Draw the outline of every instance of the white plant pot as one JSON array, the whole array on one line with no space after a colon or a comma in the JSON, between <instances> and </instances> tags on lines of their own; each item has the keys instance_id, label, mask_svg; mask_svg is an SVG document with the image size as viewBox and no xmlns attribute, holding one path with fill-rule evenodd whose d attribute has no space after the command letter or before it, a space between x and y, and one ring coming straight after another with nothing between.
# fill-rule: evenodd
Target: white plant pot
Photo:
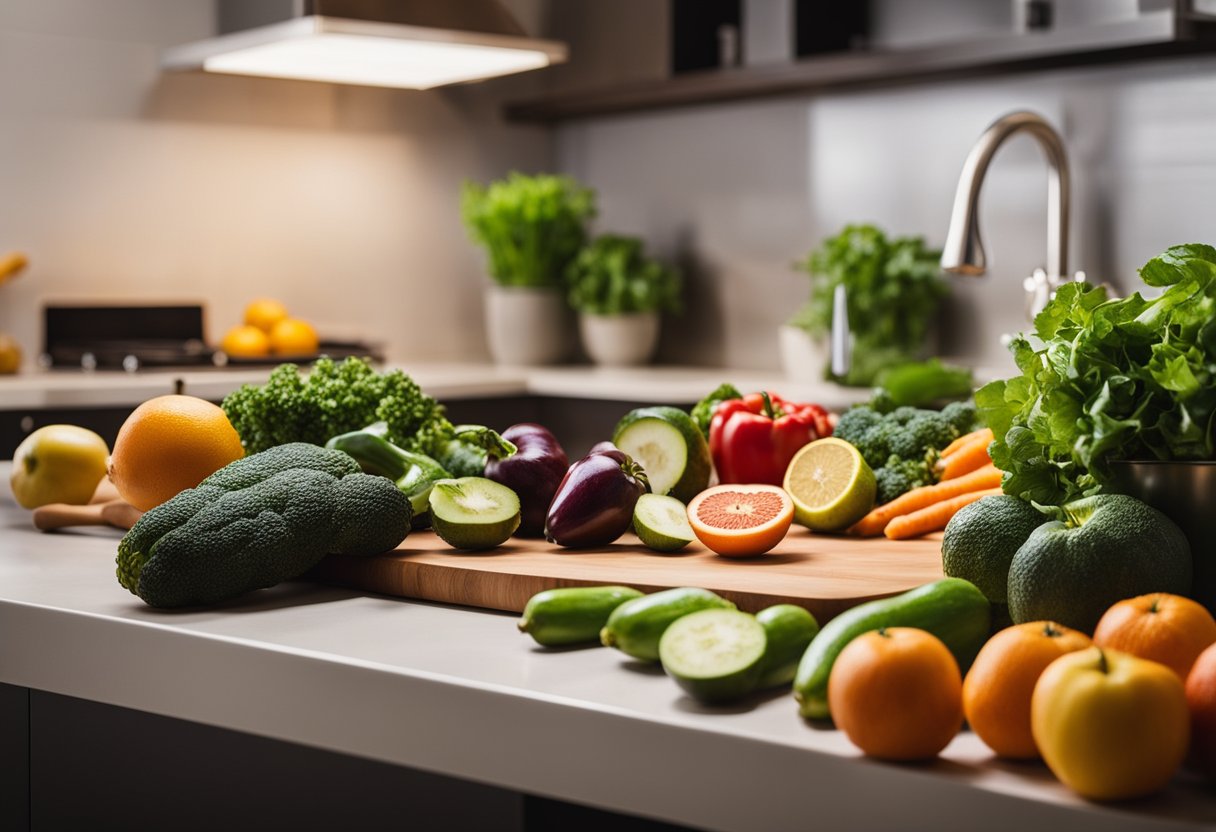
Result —
<instances>
[{"instance_id":1,"label":"white plant pot","mask_svg":"<svg viewBox=\"0 0 1216 832\"><path fill-rule=\"evenodd\" d=\"M827 337L813 337L801 328L789 325L782 325L779 329L779 344L782 367L786 377L792 381L807 383L824 382L824 373L830 358L829 343Z\"/></svg>"},{"instance_id":2,"label":"white plant pot","mask_svg":"<svg viewBox=\"0 0 1216 832\"><path fill-rule=\"evenodd\" d=\"M660 318L657 312L617 315L597 315L584 313L579 316L579 326L583 345L592 360L599 365L616 367L641 365L649 362L657 345Z\"/></svg>"},{"instance_id":3,"label":"white plant pot","mask_svg":"<svg viewBox=\"0 0 1216 832\"><path fill-rule=\"evenodd\" d=\"M492 358L496 363L510 365L542 365L560 362L569 355L573 342L573 317L561 292L557 289L495 286L487 289L485 299L487 341Z\"/></svg>"}]
</instances>

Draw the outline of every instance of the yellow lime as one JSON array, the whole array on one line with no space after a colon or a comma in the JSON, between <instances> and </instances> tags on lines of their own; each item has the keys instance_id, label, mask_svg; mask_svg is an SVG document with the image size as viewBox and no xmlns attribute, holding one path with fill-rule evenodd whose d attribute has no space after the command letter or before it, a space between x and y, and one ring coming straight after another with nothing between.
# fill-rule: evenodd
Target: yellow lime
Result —
<instances>
[{"instance_id":1,"label":"yellow lime","mask_svg":"<svg viewBox=\"0 0 1216 832\"><path fill-rule=\"evenodd\" d=\"M806 445L795 455L786 471L783 485L795 505L795 521L815 531L838 531L850 526L872 509L875 500L876 486L874 474L855 447L839 438L824 438Z\"/></svg>"}]
</instances>

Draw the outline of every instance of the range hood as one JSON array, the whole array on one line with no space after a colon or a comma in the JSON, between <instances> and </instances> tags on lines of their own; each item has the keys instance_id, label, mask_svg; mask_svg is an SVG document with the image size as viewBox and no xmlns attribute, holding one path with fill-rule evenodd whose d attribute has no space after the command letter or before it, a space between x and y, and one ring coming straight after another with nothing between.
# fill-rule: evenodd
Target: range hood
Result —
<instances>
[{"instance_id":1,"label":"range hood","mask_svg":"<svg viewBox=\"0 0 1216 832\"><path fill-rule=\"evenodd\" d=\"M218 0L219 36L166 50L161 63L165 69L263 76L348 84L418 89L475 81L530 70L566 61L567 50L563 43L529 38L513 17L497 0Z\"/></svg>"}]
</instances>

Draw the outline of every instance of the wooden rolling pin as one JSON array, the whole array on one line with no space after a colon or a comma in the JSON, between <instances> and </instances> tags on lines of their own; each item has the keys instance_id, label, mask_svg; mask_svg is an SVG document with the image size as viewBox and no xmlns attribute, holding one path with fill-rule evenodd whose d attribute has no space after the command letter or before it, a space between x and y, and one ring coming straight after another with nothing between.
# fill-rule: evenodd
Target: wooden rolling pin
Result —
<instances>
[{"instance_id":1,"label":"wooden rolling pin","mask_svg":"<svg viewBox=\"0 0 1216 832\"><path fill-rule=\"evenodd\" d=\"M49 504L33 509L33 521L36 528L46 531L75 526L108 525L123 529L130 529L143 513L126 502L117 499L106 502L92 503L87 505Z\"/></svg>"}]
</instances>

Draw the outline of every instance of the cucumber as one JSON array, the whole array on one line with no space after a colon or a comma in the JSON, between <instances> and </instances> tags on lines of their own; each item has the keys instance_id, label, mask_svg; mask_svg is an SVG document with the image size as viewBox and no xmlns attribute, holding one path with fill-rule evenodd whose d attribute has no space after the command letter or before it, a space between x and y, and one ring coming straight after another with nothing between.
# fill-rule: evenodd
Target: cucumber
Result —
<instances>
[{"instance_id":1,"label":"cucumber","mask_svg":"<svg viewBox=\"0 0 1216 832\"><path fill-rule=\"evenodd\" d=\"M708 446L704 437L689 415L678 408L661 406L636 409L626 414L616 426L612 440L615 445L642 465L649 480L652 493L672 496L685 504L708 486L711 464Z\"/></svg>"},{"instance_id":2,"label":"cucumber","mask_svg":"<svg viewBox=\"0 0 1216 832\"><path fill-rule=\"evenodd\" d=\"M550 589L536 594L529 600L517 625L519 630L530 635L539 644L546 646L557 646L599 641L599 634L614 609L629 600L642 597L642 593L632 588L621 586L594 586Z\"/></svg>"},{"instance_id":3,"label":"cucumber","mask_svg":"<svg viewBox=\"0 0 1216 832\"><path fill-rule=\"evenodd\" d=\"M633 518L633 525L635 532L643 544L649 548L658 552L669 553L685 548L696 537L689 522L685 505L673 497L647 493L640 496L635 506Z\"/></svg>"},{"instance_id":4,"label":"cucumber","mask_svg":"<svg viewBox=\"0 0 1216 832\"><path fill-rule=\"evenodd\" d=\"M790 604L782 604L766 608L755 616L765 631L767 644L761 675L756 686L762 689L791 685L801 658L812 640L819 630L819 626L813 615L802 607Z\"/></svg>"},{"instance_id":5,"label":"cucumber","mask_svg":"<svg viewBox=\"0 0 1216 832\"><path fill-rule=\"evenodd\" d=\"M634 658L645 661L659 661L659 642L666 629L680 617L705 609L736 609L734 604L705 589L686 587L661 591L626 602L613 610L600 634L603 645L614 647Z\"/></svg>"},{"instance_id":6,"label":"cucumber","mask_svg":"<svg viewBox=\"0 0 1216 832\"><path fill-rule=\"evenodd\" d=\"M482 550L496 547L508 540L521 523L521 509L518 497L510 488L481 477L466 477L457 479L441 479L435 483L429 498L431 522L436 534L454 548L465 550Z\"/></svg>"},{"instance_id":7,"label":"cucumber","mask_svg":"<svg viewBox=\"0 0 1216 832\"><path fill-rule=\"evenodd\" d=\"M885 627L913 627L925 630L941 639L952 652L963 674L989 635L990 606L982 592L972 584L959 578L946 578L892 597L869 602L850 609L829 621L811 642L798 667L793 687L803 717L822 720L830 716L828 701L828 679L836 658L848 643L863 633Z\"/></svg>"},{"instance_id":8,"label":"cucumber","mask_svg":"<svg viewBox=\"0 0 1216 832\"><path fill-rule=\"evenodd\" d=\"M706 609L683 616L668 627L660 639L659 652L664 670L687 693L700 702L711 704L734 701L752 693L763 670L766 646L765 630L753 615L736 610L726 609Z\"/></svg>"}]
</instances>

